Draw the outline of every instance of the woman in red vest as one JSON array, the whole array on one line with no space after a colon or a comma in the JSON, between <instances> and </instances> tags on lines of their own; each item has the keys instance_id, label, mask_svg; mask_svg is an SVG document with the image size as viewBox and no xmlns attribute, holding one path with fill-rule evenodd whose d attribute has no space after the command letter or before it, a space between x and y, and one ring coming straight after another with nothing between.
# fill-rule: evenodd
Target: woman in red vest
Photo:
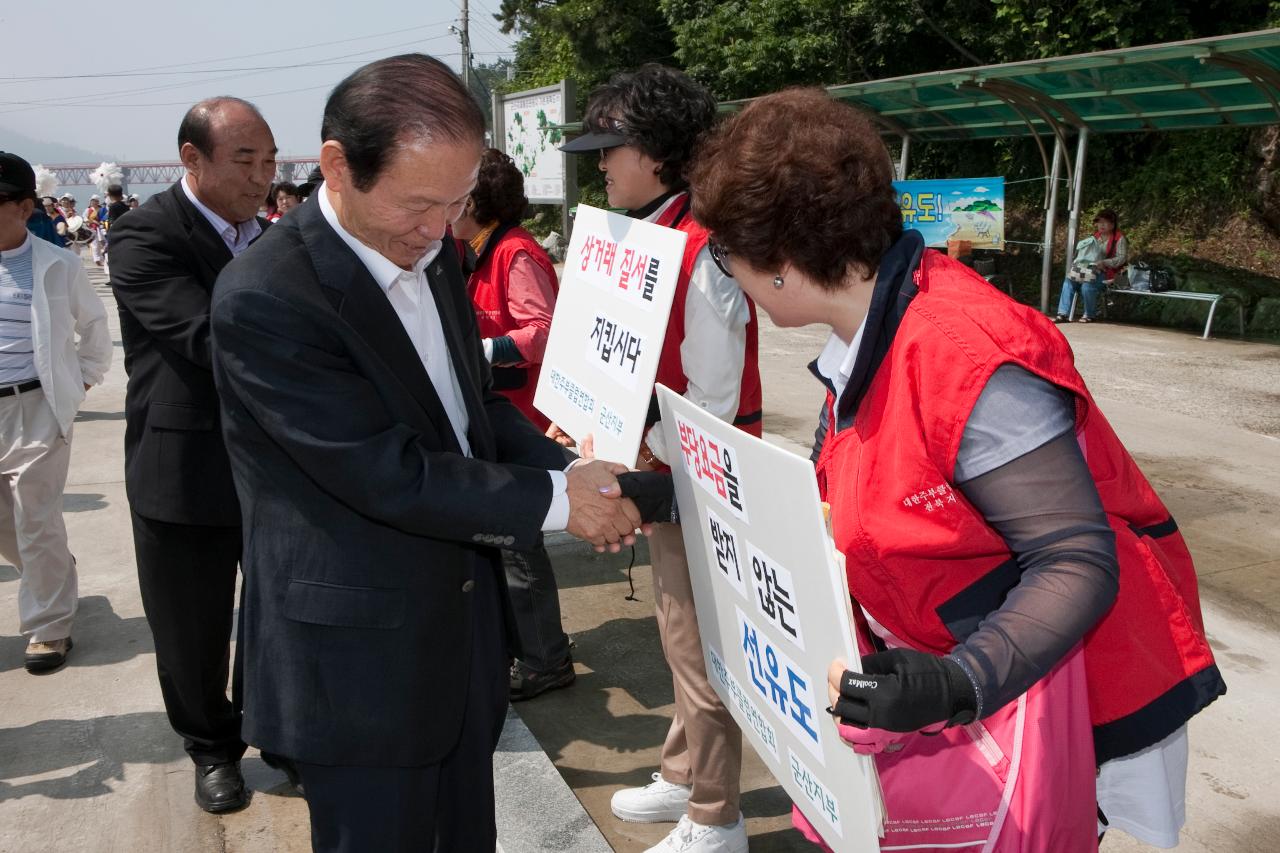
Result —
<instances>
[{"instance_id":1,"label":"woman in red vest","mask_svg":"<svg viewBox=\"0 0 1280 853\"><path fill-rule=\"evenodd\" d=\"M520 170L509 156L492 147L483 153L476 186L461 217L453 226L454 236L469 243L476 259L468 285L486 355L493 366L494 388L505 395L539 428L546 430L550 423L532 404L559 286L551 257L519 223L528 205Z\"/></svg>"},{"instance_id":2,"label":"woman in red vest","mask_svg":"<svg viewBox=\"0 0 1280 853\"><path fill-rule=\"evenodd\" d=\"M1082 281L1073 280L1069 275L1064 281L1055 322L1069 322L1073 303L1078 295L1082 295L1083 301L1080 322L1094 322L1097 317L1098 297L1116 277L1120 270L1128 261L1128 239L1118 230L1118 217L1114 210L1108 208L1099 212L1094 220L1095 232L1077 246L1077 252L1084 246L1091 246L1102 255L1093 263L1086 279Z\"/></svg>"},{"instance_id":3,"label":"woman in red vest","mask_svg":"<svg viewBox=\"0 0 1280 853\"><path fill-rule=\"evenodd\" d=\"M902 229L889 158L870 122L820 91L796 89L761 98L719 127L705 146L691 176L694 214L711 232L711 250L777 326L831 325L833 336L811 368L828 391L816 448L819 487L831 510L834 540L846 567L863 656L859 673L834 660L827 680L836 722L857 751L875 754L888 812L882 849L1090 850L1108 824L1163 847L1175 845L1183 817L1188 719L1226 691L1203 630L1194 567L1175 523L1099 410L1074 365L1070 347L1049 319L994 290L968 268L924 246L919 232ZM818 840L801 815L796 825Z\"/></svg>"},{"instance_id":4,"label":"woman in red vest","mask_svg":"<svg viewBox=\"0 0 1280 853\"><path fill-rule=\"evenodd\" d=\"M495 149L487 149L482 156L476 184L460 219L453 224L453 236L469 243L468 264L471 268L468 285L486 358L492 365L493 388L508 397L531 421L544 431L550 423L532 404L559 285L551 259L530 233L519 226L528 205L521 172L509 156ZM503 561L523 656L511 666L510 699L519 702L574 683L575 673L567 635L562 628L557 584L549 557L540 540L530 552L503 551Z\"/></svg>"}]
</instances>

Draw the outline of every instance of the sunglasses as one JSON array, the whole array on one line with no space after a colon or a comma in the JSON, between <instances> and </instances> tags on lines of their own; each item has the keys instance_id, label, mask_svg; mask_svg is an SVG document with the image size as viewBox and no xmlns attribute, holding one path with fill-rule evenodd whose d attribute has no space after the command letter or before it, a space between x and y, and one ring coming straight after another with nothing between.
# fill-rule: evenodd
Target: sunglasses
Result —
<instances>
[{"instance_id":1,"label":"sunglasses","mask_svg":"<svg viewBox=\"0 0 1280 853\"><path fill-rule=\"evenodd\" d=\"M724 276L728 278L734 278L728 267L728 258L730 254L729 250L721 244L713 239L709 239L707 244L709 252L713 261Z\"/></svg>"}]
</instances>

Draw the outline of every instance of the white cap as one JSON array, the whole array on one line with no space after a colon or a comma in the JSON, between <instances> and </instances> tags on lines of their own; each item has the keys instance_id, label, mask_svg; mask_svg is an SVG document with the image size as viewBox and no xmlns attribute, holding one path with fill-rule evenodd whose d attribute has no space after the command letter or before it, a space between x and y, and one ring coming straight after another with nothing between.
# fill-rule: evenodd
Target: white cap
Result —
<instances>
[{"instance_id":1,"label":"white cap","mask_svg":"<svg viewBox=\"0 0 1280 853\"><path fill-rule=\"evenodd\" d=\"M100 196L96 194L94 194L90 196L90 200L100 200Z\"/></svg>"}]
</instances>

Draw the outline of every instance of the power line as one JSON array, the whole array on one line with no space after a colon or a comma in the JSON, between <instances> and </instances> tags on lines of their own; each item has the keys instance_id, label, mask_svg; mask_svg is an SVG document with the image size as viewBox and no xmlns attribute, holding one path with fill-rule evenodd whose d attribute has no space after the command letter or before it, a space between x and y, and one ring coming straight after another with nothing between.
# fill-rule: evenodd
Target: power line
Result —
<instances>
[{"instance_id":1,"label":"power line","mask_svg":"<svg viewBox=\"0 0 1280 853\"><path fill-rule=\"evenodd\" d=\"M143 94L250 77L258 74L264 69L254 69L244 73L228 74L220 77L131 89L57 97L39 100L28 100L0 101L0 105L15 106L19 108L8 110L0 110L0 114L5 114L43 108L83 106L111 106L112 104L93 103L93 100L115 98L131 94ZM291 65L271 67L267 70L293 70L304 68L350 64L352 58L450 37L445 34L439 36L415 39L411 41L371 48L347 54ZM226 72L233 69L220 69ZM171 105L167 103L154 105Z\"/></svg>"},{"instance_id":2,"label":"power line","mask_svg":"<svg viewBox=\"0 0 1280 853\"><path fill-rule=\"evenodd\" d=\"M99 74L8 77L0 79L0 85L51 80L133 76L140 76L145 72L158 72L162 69L177 69L239 59L261 57L266 51L275 54L294 52L314 48L361 41L393 35L400 35L418 30L438 27L451 22L446 20L412 27L406 27L375 34L322 42L288 48L282 48L245 54L180 63L147 66L116 72L108 72ZM171 73L198 73L176 71ZM210 69L212 73L219 69Z\"/></svg>"},{"instance_id":3,"label":"power line","mask_svg":"<svg viewBox=\"0 0 1280 853\"><path fill-rule=\"evenodd\" d=\"M498 27L497 22L491 11L482 4L478 4L483 13L475 19L486 31L501 38L511 38L503 35Z\"/></svg>"},{"instance_id":4,"label":"power line","mask_svg":"<svg viewBox=\"0 0 1280 853\"><path fill-rule=\"evenodd\" d=\"M143 108L173 106L188 106L191 102L187 100L170 102L95 104L91 103L55 105L66 107L101 108ZM247 100L333 88L331 83L322 85L238 96Z\"/></svg>"}]
</instances>

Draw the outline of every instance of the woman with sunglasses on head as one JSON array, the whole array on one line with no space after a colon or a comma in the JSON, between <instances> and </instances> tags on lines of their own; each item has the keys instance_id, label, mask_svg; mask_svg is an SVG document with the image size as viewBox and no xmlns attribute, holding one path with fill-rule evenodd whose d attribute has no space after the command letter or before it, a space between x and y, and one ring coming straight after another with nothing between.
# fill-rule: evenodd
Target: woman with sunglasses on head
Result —
<instances>
[{"instance_id":1,"label":"woman with sunglasses on head","mask_svg":"<svg viewBox=\"0 0 1280 853\"><path fill-rule=\"evenodd\" d=\"M888 814L882 849L1093 850L1106 821L1160 847L1175 845L1183 817L1188 719L1225 691L1201 623L1194 566L1176 525L1089 395L1067 343L1048 318L1007 298L961 264L924 247L920 233L902 228L889 157L869 121L819 90L789 90L754 101L710 136L692 173L693 211L737 282L779 326L830 325L834 333L811 369L828 390L816 447L819 488L830 506L835 543L844 558L863 657L861 674L835 659L827 676L835 723L856 751L876 755ZM816 841L818 836L796 811L797 825Z\"/></svg>"},{"instance_id":2,"label":"woman with sunglasses on head","mask_svg":"<svg viewBox=\"0 0 1280 853\"><path fill-rule=\"evenodd\" d=\"M717 267L707 246L707 232L690 213L690 198L685 172L697 142L715 120L715 101L704 88L676 69L649 64L635 71L618 74L590 95L583 124L588 132L562 147L565 152L598 155L611 207L625 209L628 216L684 231L687 240L656 379L708 412L758 437L761 433L761 390L757 360L755 309L748 298ZM610 806L619 819L638 822L677 821L675 829L651 851L698 853L746 853L747 835L740 809L741 732L707 680L682 534L678 524L659 522L648 536L653 571L655 605L664 654L672 671L676 710L652 784L616 791ZM647 470L665 467L666 444L655 397L636 467Z\"/></svg>"}]
</instances>

